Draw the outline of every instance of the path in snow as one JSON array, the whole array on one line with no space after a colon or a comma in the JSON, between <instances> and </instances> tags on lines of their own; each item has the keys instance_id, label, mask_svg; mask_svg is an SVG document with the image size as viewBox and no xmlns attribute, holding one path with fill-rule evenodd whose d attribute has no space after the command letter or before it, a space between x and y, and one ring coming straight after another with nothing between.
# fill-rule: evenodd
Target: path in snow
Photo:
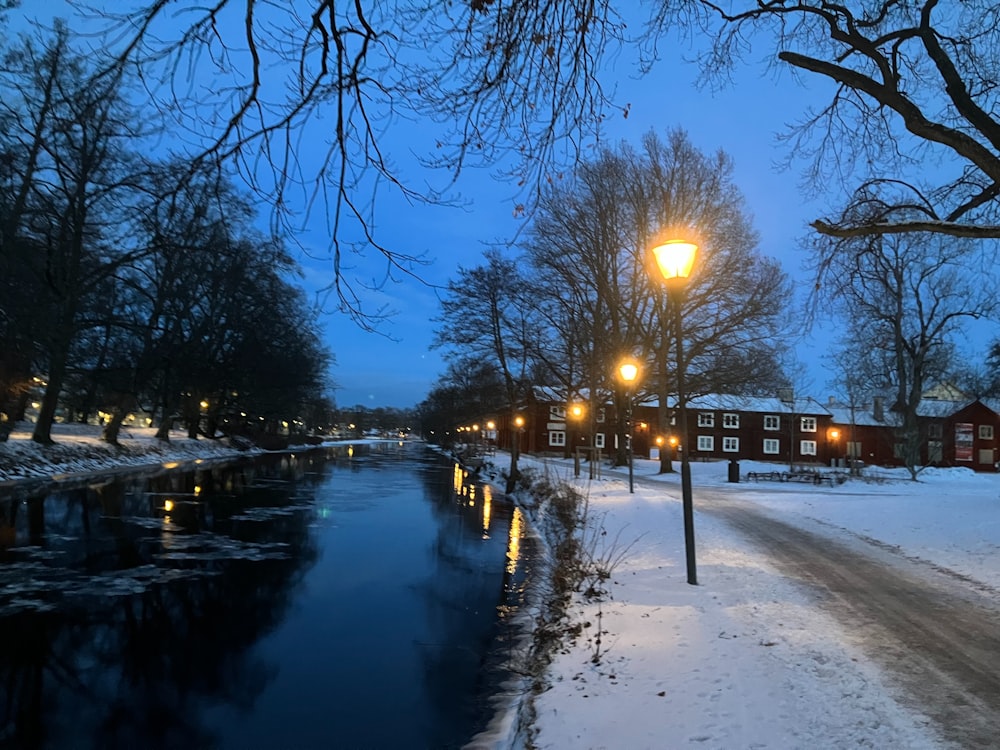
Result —
<instances>
[{"instance_id":1,"label":"path in snow","mask_svg":"<svg viewBox=\"0 0 1000 750\"><path fill-rule=\"evenodd\" d=\"M899 688L901 701L925 713L937 723L941 736L961 747L992 747L1000 733L1000 613L995 602L995 594L930 565L909 559L864 541L840 541L784 523L753 504L735 499L723 490L699 490L699 511L719 517L752 543L758 545L784 574L811 592L819 604L839 622L855 645L886 672L887 681Z\"/></svg>"}]
</instances>

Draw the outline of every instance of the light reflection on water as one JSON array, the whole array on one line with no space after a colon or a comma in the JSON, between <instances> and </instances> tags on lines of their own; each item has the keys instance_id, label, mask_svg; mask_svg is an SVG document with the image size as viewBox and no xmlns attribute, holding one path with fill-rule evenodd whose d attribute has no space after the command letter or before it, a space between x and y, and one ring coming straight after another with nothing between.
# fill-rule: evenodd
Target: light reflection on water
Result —
<instances>
[{"instance_id":1,"label":"light reflection on water","mask_svg":"<svg viewBox=\"0 0 1000 750\"><path fill-rule=\"evenodd\" d=\"M0 500L0 679L0 746L51 748L457 747L486 725L487 699L500 677L498 639L525 583L520 514L456 467L427 451L391 442L381 454L351 449L327 462L312 454L285 455L226 469L212 465L64 491L42 498Z\"/></svg>"}]
</instances>

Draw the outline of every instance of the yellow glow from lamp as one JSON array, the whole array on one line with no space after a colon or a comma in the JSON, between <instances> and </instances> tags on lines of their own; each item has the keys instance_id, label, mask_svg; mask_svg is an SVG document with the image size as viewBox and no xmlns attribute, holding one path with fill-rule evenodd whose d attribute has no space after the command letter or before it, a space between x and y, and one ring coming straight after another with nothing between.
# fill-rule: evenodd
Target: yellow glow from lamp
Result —
<instances>
[{"instance_id":1,"label":"yellow glow from lamp","mask_svg":"<svg viewBox=\"0 0 1000 750\"><path fill-rule=\"evenodd\" d=\"M639 366L634 360L626 360L619 365L619 375L623 381L629 384L633 383L637 379L639 372Z\"/></svg>"},{"instance_id":2,"label":"yellow glow from lamp","mask_svg":"<svg viewBox=\"0 0 1000 750\"><path fill-rule=\"evenodd\" d=\"M667 281L687 279L691 274L698 248L698 244L679 239L668 240L652 248L652 253L663 278Z\"/></svg>"}]
</instances>

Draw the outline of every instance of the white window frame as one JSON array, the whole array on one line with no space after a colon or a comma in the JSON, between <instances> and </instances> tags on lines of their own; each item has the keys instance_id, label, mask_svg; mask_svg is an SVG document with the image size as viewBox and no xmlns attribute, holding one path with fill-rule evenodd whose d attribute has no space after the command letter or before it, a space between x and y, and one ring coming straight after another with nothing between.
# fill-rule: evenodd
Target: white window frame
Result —
<instances>
[{"instance_id":1,"label":"white window frame","mask_svg":"<svg viewBox=\"0 0 1000 750\"><path fill-rule=\"evenodd\" d=\"M605 446L605 433L595 433L594 438L594 444L596 448L603 449Z\"/></svg>"},{"instance_id":2,"label":"white window frame","mask_svg":"<svg viewBox=\"0 0 1000 750\"><path fill-rule=\"evenodd\" d=\"M606 418L605 408L599 408L597 412L596 422L601 423L605 422Z\"/></svg>"},{"instance_id":3,"label":"white window frame","mask_svg":"<svg viewBox=\"0 0 1000 750\"><path fill-rule=\"evenodd\" d=\"M708 435L697 435L697 451L714 452L714 436Z\"/></svg>"},{"instance_id":4,"label":"white window frame","mask_svg":"<svg viewBox=\"0 0 1000 750\"><path fill-rule=\"evenodd\" d=\"M723 413L723 428L730 429L739 429L740 425L740 415L737 413Z\"/></svg>"},{"instance_id":5,"label":"white window frame","mask_svg":"<svg viewBox=\"0 0 1000 750\"><path fill-rule=\"evenodd\" d=\"M979 439L984 440L992 440L994 437L994 430L993 425L978 425L978 433Z\"/></svg>"},{"instance_id":6,"label":"white window frame","mask_svg":"<svg viewBox=\"0 0 1000 750\"><path fill-rule=\"evenodd\" d=\"M548 434L549 447L565 447L566 443L566 432L562 430L550 430Z\"/></svg>"},{"instance_id":7,"label":"white window frame","mask_svg":"<svg viewBox=\"0 0 1000 750\"><path fill-rule=\"evenodd\" d=\"M780 415L764 415L764 430L769 431L776 431L780 430Z\"/></svg>"},{"instance_id":8,"label":"white window frame","mask_svg":"<svg viewBox=\"0 0 1000 750\"><path fill-rule=\"evenodd\" d=\"M566 407L563 405L551 405L549 408L549 414L551 418L561 420L566 420Z\"/></svg>"},{"instance_id":9,"label":"white window frame","mask_svg":"<svg viewBox=\"0 0 1000 750\"><path fill-rule=\"evenodd\" d=\"M723 436L722 441L722 448L723 452L734 453L739 452L739 445L740 441L739 437L731 436Z\"/></svg>"},{"instance_id":10,"label":"white window frame","mask_svg":"<svg viewBox=\"0 0 1000 750\"><path fill-rule=\"evenodd\" d=\"M802 432L817 432L817 417L803 416L800 419L800 428Z\"/></svg>"},{"instance_id":11,"label":"white window frame","mask_svg":"<svg viewBox=\"0 0 1000 750\"><path fill-rule=\"evenodd\" d=\"M805 456L817 456L817 441L813 440L800 440L800 455Z\"/></svg>"},{"instance_id":12,"label":"white window frame","mask_svg":"<svg viewBox=\"0 0 1000 750\"><path fill-rule=\"evenodd\" d=\"M715 416L714 412L698 412L697 425L699 427L715 427Z\"/></svg>"},{"instance_id":13,"label":"white window frame","mask_svg":"<svg viewBox=\"0 0 1000 750\"><path fill-rule=\"evenodd\" d=\"M780 440L773 438L765 438L763 441L763 453L767 455L776 455L780 453Z\"/></svg>"}]
</instances>

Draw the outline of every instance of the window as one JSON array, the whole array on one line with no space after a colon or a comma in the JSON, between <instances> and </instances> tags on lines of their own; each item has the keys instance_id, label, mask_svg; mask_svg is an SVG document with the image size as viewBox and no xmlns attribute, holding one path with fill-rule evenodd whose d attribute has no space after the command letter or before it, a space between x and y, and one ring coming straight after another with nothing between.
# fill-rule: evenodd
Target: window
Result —
<instances>
[{"instance_id":1,"label":"window","mask_svg":"<svg viewBox=\"0 0 1000 750\"><path fill-rule=\"evenodd\" d=\"M603 449L605 446L605 433L596 433L594 437L595 439L595 447Z\"/></svg>"},{"instance_id":2,"label":"window","mask_svg":"<svg viewBox=\"0 0 1000 750\"><path fill-rule=\"evenodd\" d=\"M813 440L802 440L800 443L800 454L804 456L808 455L815 456L817 453L817 442Z\"/></svg>"},{"instance_id":3,"label":"window","mask_svg":"<svg viewBox=\"0 0 1000 750\"><path fill-rule=\"evenodd\" d=\"M780 443L778 439L763 439L763 454L775 455L779 453L780 447Z\"/></svg>"},{"instance_id":4,"label":"window","mask_svg":"<svg viewBox=\"0 0 1000 750\"><path fill-rule=\"evenodd\" d=\"M714 413L710 412L699 412L698 417L698 427L714 427L715 422L714 417Z\"/></svg>"},{"instance_id":5,"label":"window","mask_svg":"<svg viewBox=\"0 0 1000 750\"><path fill-rule=\"evenodd\" d=\"M596 422L600 423L605 422L606 417L604 408L599 408L597 414Z\"/></svg>"},{"instance_id":6,"label":"window","mask_svg":"<svg viewBox=\"0 0 1000 750\"><path fill-rule=\"evenodd\" d=\"M550 417L554 419L565 420L566 414L566 407L559 405L554 405L549 408Z\"/></svg>"},{"instance_id":7,"label":"window","mask_svg":"<svg viewBox=\"0 0 1000 750\"><path fill-rule=\"evenodd\" d=\"M817 421L815 417L801 417L800 420L801 431L806 432L817 432Z\"/></svg>"},{"instance_id":8,"label":"window","mask_svg":"<svg viewBox=\"0 0 1000 750\"><path fill-rule=\"evenodd\" d=\"M565 431L558 430L549 431L549 445L555 447L566 446L566 435Z\"/></svg>"},{"instance_id":9,"label":"window","mask_svg":"<svg viewBox=\"0 0 1000 750\"><path fill-rule=\"evenodd\" d=\"M993 425L978 425L978 434L980 439L985 440L992 440L994 437L994 429Z\"/></svg>"},{"instance_id":10,"label":"window","mask_svg":"<svg viewBox=\"0 0 1000 750\"><path fill-rule=\"evenodd\" d=\"M722 448L723 452L739 452L739 437L723 437Z\"/></svg>"},{"instance_id":11,"label":"window","mask_svg":"<svg viewBox=\"0 0 1000 750\"><path fill-rule=\"evenodd\" d=\"M697 439L697 450L710 452L714 451L714 436L707 436L699 435Z\"/></svg>"},{"instance_id":12,"label":"window","mask_svg":"<svg viewBox=\"0 0 1000 750\"><path fill-rule=\"evenodd\" d=\"M764 415L764 429L770 431L776 431L780 429L780 417L777 415Z\"/></svg>"},{"instance_id":13,"label":"window","mask_svg":"<svg viewBox=\"0 0 1000 750\"><path fill-rule=\"evenodd\" d=\"M723 413L723 428L738 429L740 425L740 418L739 414L733 413Z\"/></svg>"},{"instance_id":14,"label":"window","mask_svg":"<svg viewBox=\"0 0 1000 750\"><path fill-rule=\"evenodd\" d=\"M934 422L927 425L927 434L929 438L934 439L940 439L943 433L942 424L938 422Z\"/></svg>"},{"instance_id":15,"label":"window","mask_svg":"<svg viewBox=\"0 0 1000 750\"><path fill-rule=\"evenodd\" d=\"M847 456L854 459L860 458L862 454L862 445L860 441L848 441L846 444Z\"/></svg>"}]
</instances>

